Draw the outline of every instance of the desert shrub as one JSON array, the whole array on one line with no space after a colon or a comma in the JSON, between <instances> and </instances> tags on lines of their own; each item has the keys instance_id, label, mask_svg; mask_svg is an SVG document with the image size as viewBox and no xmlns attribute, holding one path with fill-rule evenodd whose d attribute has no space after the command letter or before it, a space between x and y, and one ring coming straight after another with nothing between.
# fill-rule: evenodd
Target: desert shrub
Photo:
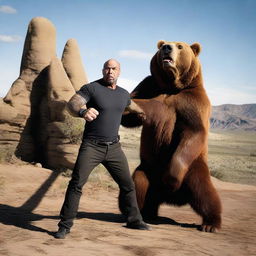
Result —
<instances>
[{"instance_id":1,"label":"desert shrub","mask_svg":"<svg viewBox=\"0 0 256 256\"><path fill-rule=\"evenodd\" d=\"M250 155L252 157L256 157L256 150L255 152L251 152Z\"/></svg>"},{"instance_id":2,"label":"desert shrub","mask_svg":"<svg viewBox=\"0 0 256 256\"><path fill-rule=\"evenodd\" d=\"M109 173L104 166L100 164L93 170L89 177L88 182L96 185L108 190L116 189L118 186L113 180L110 175Z\"/></svg>"},{"instance_id":3,"label":"desert shrub","mask_svg":"<svg viewBox=\"0 0 256 256\"><path fill-rule=\"evenodd\" d=\"M90 183L94 185L94 186L101 187L108 190L115 189L119 188L118 187L118 186L114 181L104 166L100 164L96 167L94 169L90 175L88 179L88 183ZM71 178L72 174L72 170L68 169L64 170L63 169L61 173L62 175L62 176ZM67 184L63 186L65 186L68 184L66 183L64 184Z\"/></svg>"},{"instance_id":4,"label":"desert shrub","mask_svg":"<svg viewBox=\"0 0 256 256\"><path fill-rule=\"evenodd\" d=\"M59 128L63 134L64 137L69 139L71 144L80 144L81 142L82 136L83 134L85 121L81 118L75 118L68 114L66 114L65 117L65 121L58 124Z\"/></svg>"},{"instance_id":5,"label":"desert shrub","mask_svg":"<svg viewBox=\"0 0 256 256\"><path fill-rule=\"evenodd\" d=\"M210 175L220 180L223 180L224 176L223 173L219 172L221 171L216 170L212 170L210 173L212 174Z\"/></svg>"},{"instance_id":6,"label":"desert shrub","mask_svg":"<svg viewBox=\"0 0 256 256\"><path fill-rule=\"evenodd\" d=\"M7 146L5 147L1 147L0 152L0 163L9 162L11 162L13 155L14 157L15 148L11 146Z\"/></svg>"},{"instance_id":7,"label":"desert shrub","mask_svg":"<svg viewBox=\"0 0 256 256\"><path fill-rule=\"evenodd\" d=\"M62 176L67 177L71 177L72 173L72 170L66 168L61 170L59 168L58 171L60 171Z\"/></svg>"}]
</instances>

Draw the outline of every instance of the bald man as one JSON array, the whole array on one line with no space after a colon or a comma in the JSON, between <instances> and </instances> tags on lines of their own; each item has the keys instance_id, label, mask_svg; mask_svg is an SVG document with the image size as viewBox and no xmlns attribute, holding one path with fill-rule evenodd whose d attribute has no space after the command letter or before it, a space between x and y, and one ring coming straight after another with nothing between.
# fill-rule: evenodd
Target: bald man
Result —
<instances>
[{"instance_id":1,"label":"bald man","mask_svg":"<svg viewBox=\"0 0 256 256\"><path fill-rule=\"evenodd\" d=\"M112 177L119 186L120 190L120 199L125 208L127 227L133 229L150 230L150 228L142 219L137 203L134 183L131 177L128 165L127 160L121 148L118 133L122 115L126 107L131 106L130 94L125 90L117 85L117 80L120 74L120 65L118 61L111 59L104 63L102 72L103 76L101 79L85 85L72 97L68 103L69 112L74 116L83 118L87 121L85 127L83 138L72 176L67 189L65 199L60 214L61 219L58 225L59 229L55 235L55 238L62 239L69 233L77 213L83 186L86 182L92 170L101 163L106 167Z\"/></svg>"}]
</instances>

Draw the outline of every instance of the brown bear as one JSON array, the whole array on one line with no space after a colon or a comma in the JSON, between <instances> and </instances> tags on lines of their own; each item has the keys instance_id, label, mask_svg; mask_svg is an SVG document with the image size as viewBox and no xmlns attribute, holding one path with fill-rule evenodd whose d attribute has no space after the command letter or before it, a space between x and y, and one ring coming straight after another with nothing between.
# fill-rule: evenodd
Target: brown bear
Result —
<instances>
[{"instance_id":1,"label":"brown bear","mask_svg":"<svg viewBox=\"0 0 256 256\"><path fill-rule=\"evenodd\" d=\"M183 42L169 42L160 40L158 44L158 50L151 60L151 75L143 80L131 93L132 103L122 117L122 124L126 127L134 127L142 125L140 155L141 163L136 169L133 175L139 207L143 216L146 221L157 219L159 206L164 203L180 206L190 204L194 211L202 217L202 224L199 229L208 232L214 232L221 227L221 204L219 196L211 181L207 161L208 148L207 141L210 111L211 107L203 85L201 66L198 56L201 50L200 44L196 43L189 45ZM122 203L119 199L119 206L124 215Z\"/></svg>"}]
</instances>

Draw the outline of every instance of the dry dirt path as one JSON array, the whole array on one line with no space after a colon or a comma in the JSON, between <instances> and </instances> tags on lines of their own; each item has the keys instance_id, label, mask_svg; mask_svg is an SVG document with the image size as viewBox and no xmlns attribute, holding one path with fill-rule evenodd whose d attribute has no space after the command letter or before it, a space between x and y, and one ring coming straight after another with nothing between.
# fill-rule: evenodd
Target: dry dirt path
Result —
<instances>
[{"instance_id":1,"label":"dry dirt path","mask_svg":"<svg viewBox=\"0 0 256 256\"><path fill-rule=\"evenodd\" d=\"M52 236L57 227L58 213L63 201L65 188L68 178L57 175L49 170L28 165L21 166L9 165L0 165L0 256L51 255L57 256L70 255L74 256L95 255L118 255L122 256L135 255L149 256L158 255L216 255L220 256L233 255L256 255L256 187L222 182L214 179L215 184L221 196L223 204L223 227L221 231L215 234L203 233L197 230L195 224L200 224L200 218L188 207L177 208L168 206L161 206L159 225L152 225L153 231L141 231L131 230L123 227L124 218L120 215L117 205L117 199L118 191L113 189L107 190L93 183L87 184L80 205L79 214L71 233L65 240L56 240Z\"/></svg>"}]
</instances>

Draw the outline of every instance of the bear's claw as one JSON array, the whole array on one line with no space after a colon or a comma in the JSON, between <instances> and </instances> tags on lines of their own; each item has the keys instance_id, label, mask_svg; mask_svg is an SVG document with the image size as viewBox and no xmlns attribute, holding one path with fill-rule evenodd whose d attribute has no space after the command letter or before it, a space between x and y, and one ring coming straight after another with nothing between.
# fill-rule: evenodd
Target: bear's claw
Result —
<instances>
[{"instance_id":1,"label":"bear's claw","mask_svg":"<svg viewBox=\"0 0 256 256\"><path fill-rule=\"evenodd\" d=\"M199 228L200 231L205 232L216 233L217 232L217 228L216 227L212 225L202 224Z\"/></svg>"}]
</instances>

